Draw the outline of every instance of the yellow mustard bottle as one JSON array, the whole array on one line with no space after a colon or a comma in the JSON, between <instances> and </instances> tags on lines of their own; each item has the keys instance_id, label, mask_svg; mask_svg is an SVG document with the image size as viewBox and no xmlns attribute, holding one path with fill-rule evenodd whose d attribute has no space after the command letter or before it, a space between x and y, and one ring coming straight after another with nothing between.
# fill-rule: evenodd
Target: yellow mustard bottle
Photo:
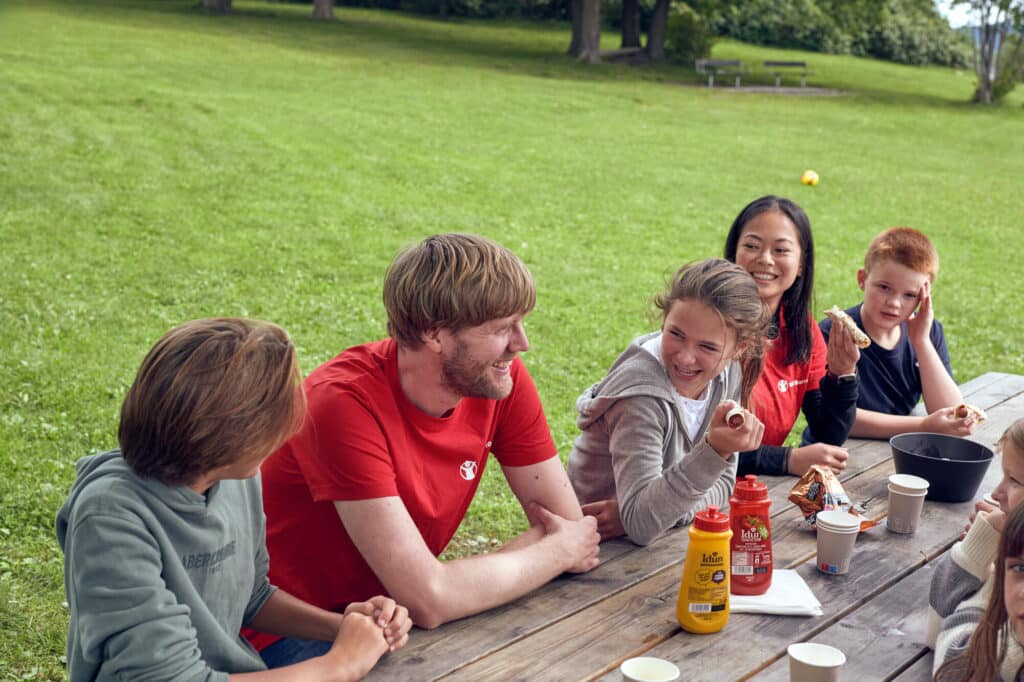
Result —
<instances>
[{"instance_id":1,"label":"yellow mustard bottle","mask_svg":"<svg viewBox=\"0 0 1024 682\"><path fill-rule=\"evenodd\" d=\"M686 554L676 610L677 619L681 627L688 632L701 634L717 632L725 627L729 617L730 569L730 542L732 535L729 515L721 512L715 505L697 513L689 530L689 543Z\"/></svg>"}]
</instances>

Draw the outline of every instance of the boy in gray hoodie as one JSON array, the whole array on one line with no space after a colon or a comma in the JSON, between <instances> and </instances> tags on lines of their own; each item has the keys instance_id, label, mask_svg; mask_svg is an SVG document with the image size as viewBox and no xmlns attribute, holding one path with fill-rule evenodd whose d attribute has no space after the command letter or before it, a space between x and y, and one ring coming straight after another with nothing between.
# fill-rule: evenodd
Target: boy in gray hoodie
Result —
<instances>
[{"instance_id":1,"label":"boy in gray hoodie","mask_svg":"<svg viewBox=\"0 0 1024 682\"><path fill-rule=\"evenodd\" d=\"M225 318L192 321L169 331L148 354L123 404L118 436L122 449L83 458L77 465L78 476L57 518L57 536L65 555L65 586L71 614L66 651L70 681L129 679L227 680L229 675L264 672L266 665L239 633L242 626L335 643L324 656L274 671L273 679L351 680L364 676L384 652L404 645L411 624L404 609L383 596L349 606L344 615L313 607L273 587L268 580L259 466L301 423L305 409L294 346L280 327L246 320Z\"/></svg>"}]
</instances>

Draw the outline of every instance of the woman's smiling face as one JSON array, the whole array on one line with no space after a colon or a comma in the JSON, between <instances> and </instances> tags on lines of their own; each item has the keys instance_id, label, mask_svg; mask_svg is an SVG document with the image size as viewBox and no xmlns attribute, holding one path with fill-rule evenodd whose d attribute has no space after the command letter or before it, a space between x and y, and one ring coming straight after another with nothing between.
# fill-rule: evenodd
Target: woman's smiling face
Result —
<instances>
[{"instance_id":1,"label":"woman's smiling face","mask_svg":"<svg viewBox=\"0 0 1024 682\"><path fill-rule=\"evenodd\" d=\"M748 271L754 279L758 287L761 299L775 313L784 294L802 273L803 254L797 228L789 217L781 211L775 210L762 213L749 220L743 227L737 244L736 263Z\"/></svg>"}]
</instances>

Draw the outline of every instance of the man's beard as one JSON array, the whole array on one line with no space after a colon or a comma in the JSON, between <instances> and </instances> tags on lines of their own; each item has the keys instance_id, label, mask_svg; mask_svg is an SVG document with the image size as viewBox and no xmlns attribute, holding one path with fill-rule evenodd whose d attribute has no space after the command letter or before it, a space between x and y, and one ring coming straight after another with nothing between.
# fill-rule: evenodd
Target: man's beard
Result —
<instances>
[{"instance_id":1,"label":"man's beard","mask_svg":"<svg viewBox=\"0 0 1024 682\"><path fill-rule=\"evenodd\" d=\"M496 382L491 375L492 367L490 363L479 363L474 361L465 344L456 338L456 347L452 356L442 360L441 370L443 387L454 394L464 397L472 397L499 400L508 396L512 388L511 376L508 376L506 381Z\"/></svg>"}]
</instances>

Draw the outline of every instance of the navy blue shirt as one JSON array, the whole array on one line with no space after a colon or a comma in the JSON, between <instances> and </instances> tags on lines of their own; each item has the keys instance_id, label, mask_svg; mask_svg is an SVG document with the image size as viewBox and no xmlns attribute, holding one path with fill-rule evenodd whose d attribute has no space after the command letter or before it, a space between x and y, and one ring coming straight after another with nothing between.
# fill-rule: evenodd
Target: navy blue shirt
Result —
<instances>
[{"instance_id":1,"label":"navy blue shirt","mask_svg":"<svg viewBox=\"0 0 1024 682\"><path fill-rule=\"evenodd\" d=\"M857 407L881 413L904 416L909 414L921 399L922 391L921 377L915 352L907 337L906 323L901 323L901 337L893 349L887 350L875 343L862 350L857 365L859 380ZM930 339L951 378L953 373L941 323L936 320L932 324ZM845 311L863 331L861 304ZM818 324L827 342L831 330L832 322L827 317ZM805 444L809 442L809 433L805 430L803 435Z\"/></svg>"}]
</instances>

